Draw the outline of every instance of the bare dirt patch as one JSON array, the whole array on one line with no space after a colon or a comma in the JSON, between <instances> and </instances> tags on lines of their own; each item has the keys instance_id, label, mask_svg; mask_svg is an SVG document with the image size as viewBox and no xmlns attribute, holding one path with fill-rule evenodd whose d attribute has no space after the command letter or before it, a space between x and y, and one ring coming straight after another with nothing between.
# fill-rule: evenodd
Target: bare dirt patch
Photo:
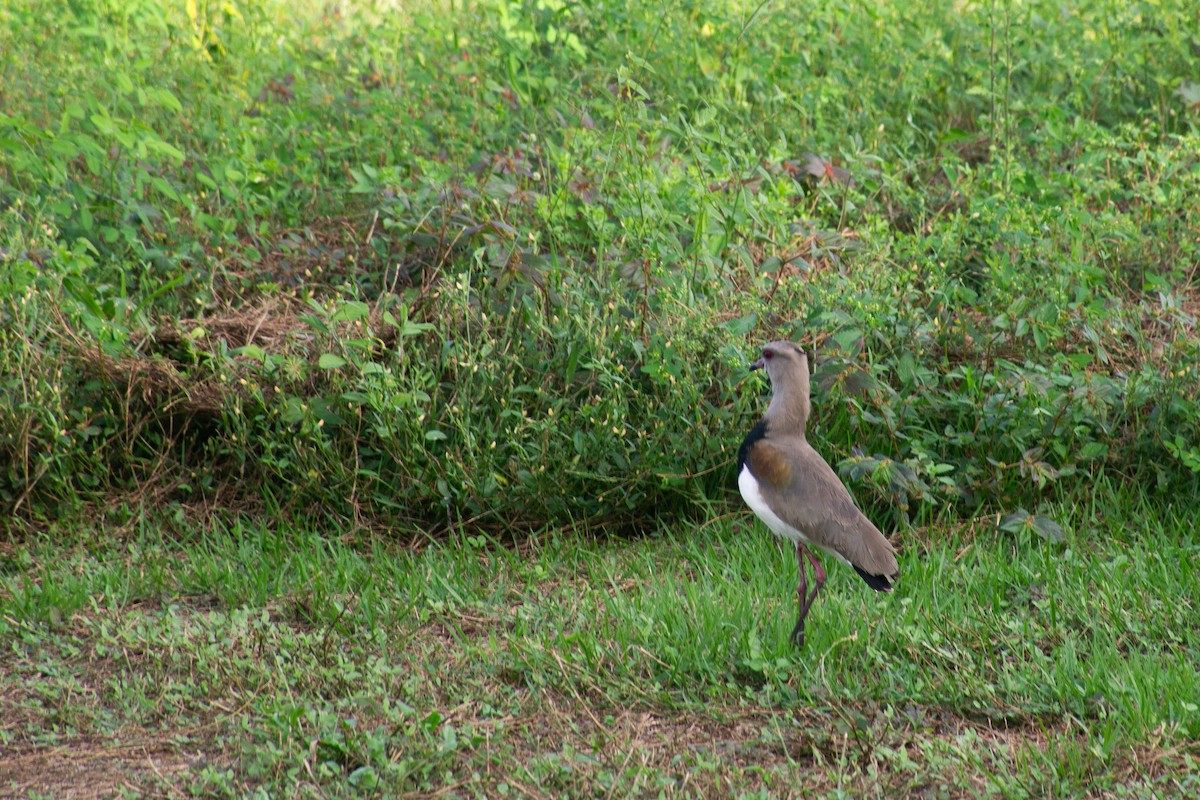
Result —
<instances>
[{"instance_id":1,"label":"bare dirt patch","mask_svg":"<svg viewBox=\"0 0 1200 800\"><path fill-rule=\"evenodd\" d=\"M527 764L549 754L584 753L588 756L572 763L572 770L589 776L581 785L599 785L604 772L631 770L674 778L674 792L718 796L736 788L727 782L731 769L741 773L735 785L738 791L765 788L782 796L820 795L840 788L858 796L920 796L928 790L943 798L974 798L988 793L992 775L1020 776L1029 765L1030 753L1087 747L1087 737L1068 722L1006 726L974 722L936 709L923 709L920 723L885 717L883 710L865 707L860 710L809 708L786 709L714 708L712 713L657 709L630 709L606 715L574 697L547 700L516 728L534 732L518 745L519 760ZM1149 744L1118 754L1109 765L1095 764L1123 784L1149 786L1181 774L1181 754ZM710 772L693 768L705 763L719 766ZM860 725L845 724L852 715Z\"/></svg>"},{"instance_id":2,"label":"bare dirt patch","mask_svg":"<svg viewBox=\"0 0 1200 800\"><path fill-rule=\"evenodd\" d=\"M208 756L201 752L165 743L162 739L140 739L129 741L107 741L82 737L51 747L22 747L0 750L0 791L11 791L16 798L35 793L64 800L87 800L114 796L123 790L157 784L164 789L178 785L193 768L208 761Z\"/></svg>"}]
</instances>

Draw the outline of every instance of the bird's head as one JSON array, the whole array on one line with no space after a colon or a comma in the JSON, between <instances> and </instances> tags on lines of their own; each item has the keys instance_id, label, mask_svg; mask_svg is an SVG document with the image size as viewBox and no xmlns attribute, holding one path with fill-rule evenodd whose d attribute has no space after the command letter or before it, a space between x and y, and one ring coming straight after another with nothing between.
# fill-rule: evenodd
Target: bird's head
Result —
<instances>
[{"instance_id":1,"label":"bird's head","mask_svg":"<svg viewBox=\"0 0 1200 800\"><path fill-rule=\"evenodd\" d=\"M809 366L807 354L796 344L786 341L775 341L763 346L761 357L750 366L751 370L764 369L774 388L785 385L792 385L807 391L809 380Z\"/></svg>"}]
</instances>

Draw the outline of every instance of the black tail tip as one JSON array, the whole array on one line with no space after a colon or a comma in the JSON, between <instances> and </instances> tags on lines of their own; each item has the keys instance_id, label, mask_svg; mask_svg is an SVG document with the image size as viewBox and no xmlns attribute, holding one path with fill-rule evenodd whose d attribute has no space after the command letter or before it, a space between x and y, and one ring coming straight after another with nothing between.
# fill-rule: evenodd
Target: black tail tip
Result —
<instances>
[{"instance_id":1,"label":"black tail tip","mask_svg":"<svg viewBox=\"0 0 1200 800\"><path fill-rule=\"evenodd\" d=\"M870 574L856 565L852 565L856 571L871 588L877 591L891 591L893 587L890 580L887 576Z\"/></svg>"}]
</instances>

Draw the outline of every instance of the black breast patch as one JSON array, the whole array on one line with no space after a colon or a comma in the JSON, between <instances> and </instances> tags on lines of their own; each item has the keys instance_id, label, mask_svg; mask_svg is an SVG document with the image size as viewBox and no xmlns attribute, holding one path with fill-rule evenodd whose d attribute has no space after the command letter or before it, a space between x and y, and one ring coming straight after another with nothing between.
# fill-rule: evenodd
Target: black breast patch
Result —
<instances>
[{"instance_id":1,"label":"black breast patch","mask_svg":"<svg viewBox=\"0 0 1200 800\"><path fill-rule=\"evenodd\" d=\"M739 448L737 466L739 474L749 457L750 452L755 443L762 439L766 436L767 428L767 424L765 419L758 422L747 435Z\"/></svg>"}]
</instances>

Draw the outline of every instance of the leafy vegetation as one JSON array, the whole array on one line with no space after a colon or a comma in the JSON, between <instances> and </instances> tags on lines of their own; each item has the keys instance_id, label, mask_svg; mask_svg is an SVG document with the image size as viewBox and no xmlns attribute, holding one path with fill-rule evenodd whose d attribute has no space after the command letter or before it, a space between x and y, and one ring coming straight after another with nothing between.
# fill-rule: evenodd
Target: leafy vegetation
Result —
<instances>
[{"instance_id":1,"label":"leafy vegetation","mask_svg":"<svg viewBox=\"0 0 1200 800\"><path fill-rule=\"evenodd\" d=\"M91 4L62 9L16 2L5 13L4 235L4 501L31 520L139 487L170 503L227 505L259 498L361 518L499 527L579 520L642 524L728 493L731 444L759 401L739 385L748 355L764 337L795 336L822 350L820 434L838 461L864 451L882 502L961 514L1035 506L1080 470L1144 476L1170 491L1196 488L1196 147L1196 108L1185 100L1198 70L1186 4L1156 8L1111 4L1060 12L1036 4L909 13L831 3L812 9L634 5L620 11L554 2L480 3L449 16L412 7L295 10L291 4Z\"/></svg>"},{"instance_id":2,"label":"leafy vegetation","mask_svg":"<svg viewBox=\"0 0 1200 800\"><path fill-rule=\"evenodd\" d=\"M1131 795L1191 789L1171 776L1195 771L1195 586L1194 499L1200 486L1200 205L1200 44L1192 2L906 4L488 0L444 3L18 0L0 5L0 508L9 533L0 555L4 672L23 688L4 704L0 743L41 747L129 730L203 728L193 741L209 755L187 791L230 796L306 781L312 793L683 794L819 791L1069 796L1096 782ZM791 337L816 349L814 440L881 528L903 530L905 587L891 601L865 598L831 579L823 631L801 655L782 648L790 579L775 547L731 522L734 448L761 409L766 388L744 370L763 340ZM648 725L704 747L657 748L650 761L631 761ZM658 532L613 544L588 532ZM441 542L420 553L395 552L395 542ZM524 772L495 767L520 755Z\"/></svg>"}]
</instances>

